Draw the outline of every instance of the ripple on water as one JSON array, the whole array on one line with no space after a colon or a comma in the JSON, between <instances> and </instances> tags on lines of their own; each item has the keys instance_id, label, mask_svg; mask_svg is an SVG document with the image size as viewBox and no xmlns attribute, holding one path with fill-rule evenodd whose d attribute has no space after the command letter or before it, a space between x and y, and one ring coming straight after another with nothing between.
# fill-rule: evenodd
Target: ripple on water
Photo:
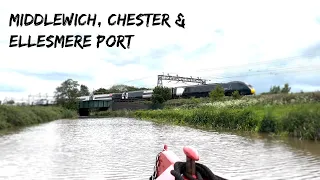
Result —
<instances>
[{"instance_id":1,"label":"ripple on water","mask_svg":"<svg viewBox=\"0 0 320 180\"><path fill-rule=\"evenodd\" d=\"M133 180L148 179L152 173L156 155L161 149L164 144L168 144L170 149L174 151L183 160L185 159L181 148L186 145L196 146L200 154L200 161L219 174L239 179L320 179L320 156L301 149L293 148L287 144L276 141L239 136L228 133L208 132L185 127L158 125L148 122L131 119L117 118L119 119L97 119L61 120L27 128L14 134L0 136L0 176L12 179L106 179L114 180L119 179L129 179Z\"/></svg>"}]
</instances>

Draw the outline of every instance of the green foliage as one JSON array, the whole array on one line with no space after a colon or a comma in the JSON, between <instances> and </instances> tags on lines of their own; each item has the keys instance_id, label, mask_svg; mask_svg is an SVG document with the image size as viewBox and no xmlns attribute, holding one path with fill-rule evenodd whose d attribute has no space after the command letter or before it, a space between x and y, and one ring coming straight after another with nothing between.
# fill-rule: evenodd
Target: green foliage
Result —
<instances>
[{"instance_id":1,"label":"green foliage","mask_svg":"<svg viewBox=\"0 0 320 180\"><path fill-rule=\"evenodd\" d=\"M12 106L0 105L0 129L4 129L9 128L35 124L44 122L48 122L53 120L67 118L72 118L77 116L77 112L58 107L50 107L28 106Z\"/></svg>"},{"instance_id":2,"label":"green foliage","mask_svg":"<svg viewBox=\"0 0 320 180\"><path fill-rule=\"evenodd\" d=\"M282 93L288 94L290 92L291 88L291 86L290 88L288 83L287 82L281 90L281 94Z\"/></svg>"},{"instance_id":3,"label":"green foliage","mask_svg":"<svg viewBox=\"0 0 320 180\"><path fill-rule=\"evenodd\" d=\"M284 88L280 88L280 86L272 86L270 89L269 93L263 93L266 94L277 94L281 93L288 94L291 90L291 88L288 83L285 83L283 87Z\"/></svg>"},{"instance_id":4,"label":"green foliage","mask_svg":"<svg viewBox=\"0 0 320 180\"><path fill-rule=\"evenodd\" d=\"M294 136L306 139L320 139L320 109L319 104L314 104L314 107L302 105L296 107L291 111L286 114L283 118L283 126L284 130L288 132L293 136Z\"/></svg>"},{"instance_id":5,"label":"green foliage","mask_svg":"<svg viewBox=\"0 0 320 180\"><path fill-rule=\"evenodd\" d=\"M262 119L259 125L259 132L263 132L266 133L271 132L275 132L277 128L276 125L277 124L275 118L272 113L272 111L267 110Z\"/></svg>"},{"instance_id":6,"label":"green foliage","mask_svg":"<svg viewBox=\"0 0 320 180\"><path fill-rule=\"evenodd\" d=\"M276 94L280 93L281 89L280 91L280 86L272 86L270 89L269 93L272 94Z\"/></svg>"},{"instance_id":7,"label":"green foliage","mask_svg":"<svg viewBox=\"0 0 320 180\"><path fill-rule=\"evenodd\" d=\"M313 98L316 102L320 102L320 91L316 91L318 92L312 92L312 96L311 94L312 100Z\"/></svg>"},{"instance_id":8,"label":"green foliage","mask_svg":"<svg viewBox=\"0 0 320 180\"><path fill-rule=\"evenodd\" d=\"M153 89L153 93L151 99L151 100L154 105L161 104L162 104L168 100L172 98L171 93L170 88L158 86Z\"/></svg>"},{"instance_id":9,"label":"green foliage","mask_svg":"<svg viewBox=\"0 0 320 180\"><path fill-rule=\"evenodd\" d=\"M82 96L89 96L90 94L88 87L85 85L80 85L80 90L79 95Z\"/></svg>"},{"instance_id":10,"label":"green foliage","mask_svg":"<svg viewBox=\"0 0 320 180\"><path fill-rule=\"evenodd\" d=\"M264 92L260 93L260 95L267 95L271 93L268 92Z\"/></svg>"},{"instance_id":11,"label":"green foliage","mask_svg":"<svg viewBox=\"0 0 320 180\"><path fill-rule=\"evenodd\" d=\"M115 93L119 93L131 91L146 90L148 89L143 87L141 88L140 88L132 86L125 85L119 84L121 85L114 85L110 88L109 89L101 88L98 89L93 92L95 94L102 94Z\"/></svg>"},{"instance_id":12,"label":"green foliage","mask_svg":"<svg viewBox=\"0 0 320 180\"><path fill-rule=\"evenodd\" d=\"M61 85L56 88L55 93L55 97L57 104L65 108L75 110L77 109L78 102L77 97L82 96L87 96L91 93L89 93L89 88L85 85L80 85L78 82L71 79L67 79L67 80L61 83Z\"/></svg>"},{"instance_id":13,"label":"green foliage","mask_svg":"<svg viewBox=\"0 0 320 180\"><path fill-rule=\"evenodd\" d=\"M198 104L201 102L199 98L191 97L191 101L192 103L197 105Z\"/></svg>"},{"instance_id":14,"label":"green foliage","mask_svg":"<svg viewBox=\"0 0 320 180\"><path fill-rule=\"evenodd\" d=\"M76 99L80 96L86 96L90 95L89 88L85 85L79 85L78 81L75 81L71 79L67 79L58 86L55 91L55 97L57 104L63 107L68 109L75 110L78 108L78 99ZM147 88L139 88L132 86L123 85L119 84L121 85L115 85L108 89L102 88L97 89L92 93L97 94L120 93L124 92L142 90L147 90Z\"/></svg>"},{"instance_id":15,"label":"green foliage","mask_svg":"<svg viewBox=\"0 0 320 180\"><path fill-rule=\"evenodd\" d=\"M243 130L241 131L254 131L268 133L275 133L280 134L286 132L293 136L306 139L320 139L320 103L308 103L310 104L298 105L275 105L265 109L265 106L248 107L244 109L238 108L237 109L223 108L219 109L210 107L203 107L195 109L175 109L153 110L142 110L134 112L134 116L138 118L151 119L158 121L176 124L187 125L199 127L204 127L216 129Z\"/></svg>"},{"instance_id":16,"label":"green foliage","mask_svg":"<svg viewBox=\"0 0 320 180\"><path fill-rule=\"evenodd\" d=\"M58 105L60 105L65 108L70 109L77 109L77 97L81 96L80 95L80 90L78 89L79 85L78 82L71 79L68 79L62 83L61 84L61 85L56 88L55 95L56 101Z\"/></svg>"},{"instance_id":17,"label":"green foliage","mask_svg":"<svg viewBox=\"0 0 320 180\"><path fill-rule=\"evenodd\" d=\"M241 99L235 99L231 96L225 96L223 101L217 101L213 102L208 98L197 98L183 99L185 98L177 99L173 99L169 100L164 103L164 108L168 109L177 108L181 108L185 109L196 108L204 106L208 106L216 108L244 108L253 106L268 105L273 105L296 104L303 104L316 102L320 102L320 92L306 92L304 93L298 93L282 94L284 93L276 94L268 94L252 96L241 96Z\"/></svg>"},{"instance_id":18,"label":"green foliage","mask_svg":"<svg viewBox=\"0 0 320 180\"><path fill-rule=\"evenodd\" d=\"M14 100L10 100L5 103L11 105L15 103L15 101Z\"/></svg>"},{"instance_id":19,"label":"green foliage","mask_svg":"<svg viewBox=\"0 0 320 180\"><path fill-rule=\"evenodd\" d=\"M210 96L211 101L221 101L224 97L225 96L224 93L224 89L221 85L217 85L214 90L209 93L209 98Z\"/></svg>"},{"instance_id":20,"label":"green foliage","mask_svg":"<svg viewBox=\"0 0 320 180\"><path fill-rule=\"evenodd\" d=\"M105 94L112 93L107 90L108 89L103 88L99 88L99 89L93 91L93 94Z\"/></svg>"},{"instance_id":21,"label":"green foliage","mask_svg":"<svg viewBox=\"0 0 320 180\"><path fill-rule=\"evenodd\" d=\"M240 99L241 97L240 93L238 92L240 91L234 91L232 94L232 98L235 99Z\"/></svg>"}]
</instances>

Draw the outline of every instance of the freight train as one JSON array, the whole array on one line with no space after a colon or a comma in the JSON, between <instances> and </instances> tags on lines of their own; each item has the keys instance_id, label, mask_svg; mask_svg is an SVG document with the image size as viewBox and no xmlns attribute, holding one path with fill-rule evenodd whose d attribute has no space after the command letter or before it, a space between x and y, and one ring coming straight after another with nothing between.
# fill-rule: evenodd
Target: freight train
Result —
<instances>
[{"instance_id":1,"label":"freight train","mask_svg":"<svg viewBox=\"0 0 320 180\"><path fill-rule=\"evenodd\" d=\"M193 97L197 98L204 97L208 97L210 92L215 89L216 85L220 85L224 88L225 96L231 96L234 91L238 91L242 95L251 95L255 94L255 89L249 84L239 81L233 81L226 83L218 83L202 85L198 85L178 87L171 88L172 99L181 98L188 98ZM133 91L120 93L102 94L90 96L86 96L78 97L79 101L98 100L129 100L127 99L136 100L142 99L146 100L150 100L153 94L153 90L141 90L139 91Z\"/></svg>"}]
</instances>

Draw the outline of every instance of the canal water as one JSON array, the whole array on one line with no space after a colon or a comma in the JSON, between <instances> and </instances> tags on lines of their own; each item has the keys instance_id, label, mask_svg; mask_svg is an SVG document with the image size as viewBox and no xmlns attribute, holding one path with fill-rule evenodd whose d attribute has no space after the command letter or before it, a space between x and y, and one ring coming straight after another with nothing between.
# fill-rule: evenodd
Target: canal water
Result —
<instances>
[{"instance_id":1,"label":"canal water","mask_svg":"<svg viewBox=\"0 0 320 180\"><path fill-rule=\"evenodd\" d=\"M159 125L149 122L123 118L111 119L104 119L59 120L44 124L25 128L0 135L0 179L18 179L29 180L36 179L40 180L51 179L82 179L139 180L148 179L153 172L156 154L163 149L163 144L168 144L169 150L173 150L183 161L185 159L182 149L184 145L191 145L198 149L200 156L200 162L208 166L213 172L231 179L264 179L268 180L277 179L320 179L320 145L314 142L294 140L274 140L267 138L244 135L239 136L229 133L208 132L185 127Z\"/></svg>"}]
</instances>

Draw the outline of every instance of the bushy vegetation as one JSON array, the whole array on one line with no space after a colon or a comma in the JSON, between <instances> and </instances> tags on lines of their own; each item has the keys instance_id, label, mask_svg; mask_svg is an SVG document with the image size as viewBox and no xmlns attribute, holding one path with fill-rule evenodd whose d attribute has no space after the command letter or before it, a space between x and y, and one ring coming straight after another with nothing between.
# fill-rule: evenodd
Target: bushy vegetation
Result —
<instances>
[{"instance_id":1,"label":"bushy vegetation","mask_svg":"<svg viewBox=\"0 0 320 180\"><path fill-rule=\"evenodd\" d=\"M280 94L280 93L284 94L288 94L291 90L291 88L288 83L285 83L283 87L282 88L279 86L272 86L269 91L270 92L265 92L261 94Z\"/></svg>"},{"instance_id":2,"label":"bushy vegetation","mask_svg":"<svg viewBox=\"0 0 320 180\"><path fill-rule=\"evenodd\" d=\"M90 94L89 91L88 87L84 85L80 85L78 82L71 79L67 79L67 80L61 83L61 85L56 88L55 93L55 98L57 105L61 106L67 109L73 110L77 110L78 100L77 102L77 97L82 96L87 96Z\"/></svg>"},{"instance_id":3,"label":"bushy vegetation","mask_svg":"<svg viewBox=\"0 0 320 180\"><path fill-rule=\"evenodd\" d=\"M238 92L240 91L234 91L232 94L233 99L240 99L241 97L240 93Z\"/></svg>"},{"instance_id":4,"label":"bushy vegetation","mask_svg":"<svg viewBox=\"0 0 320 180\"><path fill-rule=\"evenodd\" d=\"M223 100L224 96L225 96L224 92L224 88L220 85L217 85L214 90L209 93L209 98L210 96L211 101L219 101Z\"/></svg>"},{"instance_id":5,"label":"bushy vegetation","mask_svg":"<svg viewBox=\"0 0 320 180\"><path fill-rule=\"evenodd\" d=\"M120 84L118 85L114 85L111 87L107 89L103 88L99 88L99 89L93 91L93 94L103 94L116 93L120 93L132 91L144 90L148 90L148 88L142 87L141 88L137 87L131 86Z\"/></svg>"},{"instance_id":6,"label":"bushy vegetation","mask_svg":"<svg viewBox=\"0 0 320 180\"><path fill-rule=\"evenodd\" d=\"M227 107L230 108L243 108L251 106L262 105L274 105L297 104L302 104L309 103L320 102L320 92L298 93L292 93L288 94L284 93L278 94L267 94L252 96L244 96L242 97L237 95L236 91L231 97L224 96L222 100L218 101L213 101L209 98L197 98L197 104L193 98L189 99L176 99L170 100L164 103L165 109L178 108L184 108L188 109L192 108L196 108L204 106L211 106L217 108Z\"/></svg>"},{"instance_id":7,"label":"bushy vegetation","mask_svg":"<svg viewBox=\"0 0 320 180\"><path fill-rule=\"evenodd\" d=\"M77 112L58 107L50 107L28 106L14 106L0 105L0 129L4 129L9 128L22 126L40 123L47 122L58 119L70 118L77 117Z\"/></svg>"},{"instance_id":8,"label":"bushy vegetation","mask_svg":"<svg viewBox=\"0 0 320 180\"><path fill-rule=\"evenodd\" d=\"M315 140L320 139L320 92L316 92L306 93L302 92L298 93L290 93L291 87L287 83L283 87L277 86L271 87L269 92L255 96L241 96L238 91L233 92L231 96L224 96L224 87L218 86L210 93L208 98L170 99L171 94L169 89L164 87L155 87L151 105L161 105L160 108L152 108L157 110L121 111L116 111L96 112L92 116L119 117L132 117L144 119L150 119L157 122L171 123L175 124L224 130L231 130L252 131L262 133L269 133L281 135L288 135L304 139L310 139Z\"/></svg>"},{"instance_id":9,"label":"bushy vegetation","mask_svg":"<svg viewBox=\"0 0 320 180\"><path fill-rule=\"evenodd\" d=\"M169 100L171 97L172 96L171 93L170 89L166 87L165 87L158 86L153 89L153 93L151 98L152 106L154 109L161 108L163 107L163 103Z\"/></svg>"},{"instance_id":10,"label":"bushy vegetation","mask_svg":"<svg viewBox=\"0 0 320 180\"><path fill-rule=\"evenodd\" d=\"M280 134L288 134L297 137L307 139L320 139L320 103L308 103L310 104L298 105L284 105L262 106L253 106L245 108L225 108L203 107L195 109L179 109L151 110L143 110L134 112L134 116L138 118L149 119L183 125L189 125L197 127L203 127L217 129L223 129L236 130L251 131Z\"/></svg>"}]
</instances>

